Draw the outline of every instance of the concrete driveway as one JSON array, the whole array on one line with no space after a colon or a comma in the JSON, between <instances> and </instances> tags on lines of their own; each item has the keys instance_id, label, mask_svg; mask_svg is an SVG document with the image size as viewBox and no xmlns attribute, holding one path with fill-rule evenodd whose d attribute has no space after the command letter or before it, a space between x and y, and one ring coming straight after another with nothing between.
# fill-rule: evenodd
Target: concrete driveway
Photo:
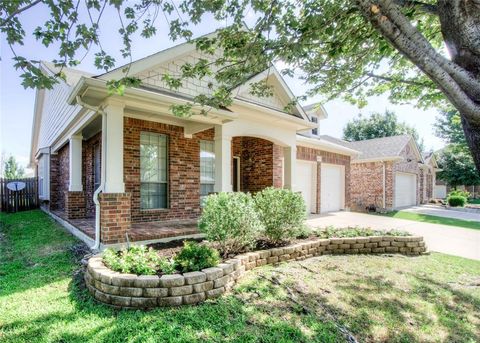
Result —
<instances>
[{"instance_id":1,"label":"concrete driveway","mask_svg":"<svg viewBox=\"0 0 480 343\"><path fill-rule=\"evenodd\" d=\"M344 227L351 226L370 227L374 229L382 229L386 230L393 229L405 230L413 234L423 236L429 250L463 257L473 259L480 260L480 230L466 229L458 227L412 221L375 215L350 212L336 212L320 215L312 215L307 221L307 225L314 227L325 227L331 225L335 227Z\"/></svg>"},{"instance_id":2,"label":"concrete driveway","mask_svg":"<svg viewBox=\"0 0 480 343\"><path fill-rule=\"evenodd\" d=\"M420 206L416 206L407 208L402 210L402 211L422 214L431 215L449 218L459 219L471 221L475 221L479 222L479 228L480 226L480 213L468 212L464 212L460 211L450 210L440 206L428 205L422 205Z\"/></svg>"}]
</instances>

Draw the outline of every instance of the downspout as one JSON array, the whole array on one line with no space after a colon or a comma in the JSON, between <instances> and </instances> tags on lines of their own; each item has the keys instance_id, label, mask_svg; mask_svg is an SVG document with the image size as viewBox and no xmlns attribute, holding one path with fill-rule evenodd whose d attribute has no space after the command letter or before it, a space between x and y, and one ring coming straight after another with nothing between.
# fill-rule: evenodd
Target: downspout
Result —
<instances>
[{"instance_id":1,"label":"downspout","mask_svg":"<svg viewBox=\"0 0 480 343\"><path fill-rule=\"evenodd\" d=\"M383 209L386 210L386 165L385 167L386 162L384 160L382 164L383 170Z\"/></svg>"},{"instance_id":2,"label":"downspout","mask_svg":"<svg viewBox=\"0 0 480 343\"><path fill-rule=\"evenodd\" d=\"M100 193L104 191L105 177L106 173L105 172L106 166L104 162L104 153L101 153L101 178L100 185L95 191L93 195L93 201L95 205L95 240L94 245L89 249L94 250L99 250L100 246L100 203L98 199ZM100 107L96 107L88 104L82 101L80 96L76 95L76 101L79 105L102 115L102 137L104 137L106 130L106 120L104 120L105 113ZM104 145L106 145L106 140L102 140L102 150L104 150Z\"/></svg>"}]
</instances>

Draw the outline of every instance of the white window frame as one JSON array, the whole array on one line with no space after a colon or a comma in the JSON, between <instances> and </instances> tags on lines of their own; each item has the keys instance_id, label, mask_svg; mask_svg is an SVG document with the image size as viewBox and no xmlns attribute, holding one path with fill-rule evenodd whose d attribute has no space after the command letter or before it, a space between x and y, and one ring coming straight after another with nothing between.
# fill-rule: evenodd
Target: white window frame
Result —
<instances>
[{"instance_id":1,"label":"white window frame","mask_svg":"<svg viewBox=\"0 0 480 343\"><path fill-rule=\"evenodd\" d=\"M140 206L142 210L169 209L169 164L168 155L169 151L168 142L168 136L164 134L146 131L142 131L140 134ZM156 171L156 180L143 180L144 174L142 163L143 159L142 150L142 141L146 139L148 135L148 141L155 137L159 141L155 144L150 142L148 145L155 146L156 144L157 150L157 160L156 162L157 166L154 170ZM152 206L152 207L144 205L143 197L147 195L142 195L142 185L147 185L145 184L152 185L150 184L158 185L160 184L165 185L165 206ZM161 163L160 154L160 147L165 149L163 153L165 157L165 175L160 174L161 170L160 163ZM161 140L164 140L164 145L161 144Z\"/></svg>"},{"instance_id":2,"label":"white window frame","mask_svg":"<svg viewBox=\"0 0 480 343\"><path fill-rule=\"evenodd\" d=\"M203 185L212 185L212 193L215 185L215 145L214 141L200 140L200 203L202 204L204 200L208 194L202 194L201 190ZM209 176L211 176L211 181L202 180L202 173L206 171L205 167L208 167L203 164L207 161L202 157L202 152L206 152L213 155L213 161L210 161L211 163L209 170L214 174ZM209 148L208 150L206 149L207 145Z\"/></svg>"}]
</instances>

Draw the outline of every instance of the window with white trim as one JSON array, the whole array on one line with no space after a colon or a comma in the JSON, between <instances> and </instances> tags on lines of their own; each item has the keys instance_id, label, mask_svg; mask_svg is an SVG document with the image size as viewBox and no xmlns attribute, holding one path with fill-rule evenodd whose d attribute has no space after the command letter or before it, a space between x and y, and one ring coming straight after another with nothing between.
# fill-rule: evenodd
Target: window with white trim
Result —
<instances>
[{"instance_id":1,"label":"window with white trim","mask_svg":"<svg viewBox=\"0 0 480 343\"><path fill-rule=\"evenodd\" d=\"M168 147L167 149L168 138L166 135L147 132L142 132L140 139L140 174L141 184L140 188L141 206L142 209L151 209L168 208Z\"/></svg>"},{"instance_id":2,"label":"window with white trim","mask_svg":"<svg viewBox=\"0 0 480 343\"><path fill-rule=\"evenodd\" d=\"M206 196L213 192L214 192L215 176L215 159L214 142L201 140L200 143L200 198L202 203Z\"/></svg>"},{"instance_id":3,"label":"window with white trim","mask_svg":"<svg viewBox=\"0 0 480 343\"><path fill-rule=\"evenodd\" d=\"M318 117L314 116L313 117L312 115L311 120L313 123L317 123L318 124ZM317 127L312 129L312 134L314 135L318 135L318 126Z\"/></svg>"}]
</instances>

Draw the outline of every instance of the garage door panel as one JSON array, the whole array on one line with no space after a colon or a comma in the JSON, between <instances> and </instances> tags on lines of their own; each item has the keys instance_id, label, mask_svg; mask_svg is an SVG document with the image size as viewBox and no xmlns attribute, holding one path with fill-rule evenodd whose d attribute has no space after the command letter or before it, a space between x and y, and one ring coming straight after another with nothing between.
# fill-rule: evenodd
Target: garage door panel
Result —
<instances>
[{"instance_id":1,"label":"garage door panel","mask_svg":"<svg viewBox=\"0 0 480 343\"><path fill-rule=\"evenodd\" d=\"M345 176L343 167L338 165L322 164L321 171L321 212L323 213L327 212L338 211L344 208L345 182Z\"/></svg>"},{"instance_id":2,"label":"garage door panel","mask_svg":"<svg viewBox=\"0 0 480 343\"><path fill-rule=\"evenodd\" d=\"M417 179L415 174L397 172L395 178L395 201L394 203L396 208L416 205L417 189Z\"/></svg>"},{"instance_id":3,"label":"garage door panel","mask_svg":"<svg viewBox=\"0 0 480 343\"><path fill-rule=\"evenodd\" d=\"M317 183L316 170L316 164L309 161L305 161L297 160L296 174L297 184L297 191L300 191L304 199L307 209L309 213L316 213L316 187Z\"/></svg>"}]
</instances>

